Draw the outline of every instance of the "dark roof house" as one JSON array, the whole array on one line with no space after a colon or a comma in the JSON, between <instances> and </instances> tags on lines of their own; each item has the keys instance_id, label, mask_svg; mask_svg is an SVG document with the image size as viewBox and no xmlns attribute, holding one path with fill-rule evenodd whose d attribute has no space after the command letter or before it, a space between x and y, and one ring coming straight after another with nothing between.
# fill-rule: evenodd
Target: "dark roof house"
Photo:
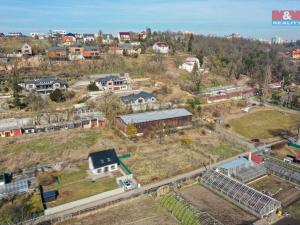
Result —
<instances>
[{"instance_id":1,"label":"dark roof house","mask_svg":"<svg viewBox=\"0 0 300 225\"><path fill-rule=\"evenodd\" d=\"M115 149L109 149L107 150L95 152L89 154L89 159L90 157L93 165L93 166L95 169L107 166L108 165L119 163L119 161L115 151Z\"/></svg>"},{"instance_id":2,"label":"dark roof house","mask_svg":"<svg viewBox=\"0 0 300 225\"><path fill-rule=\"evenodd\" d=\"M71 36L75 37L75 34L71 33L68 33L63 36Z\"/></svg>"},{"instance_id":3,"label":"dark roof house","mask_svg":"<svg viewBox=\"0 0 300 225\"><path fill-rule=\"evenodd\" d=\"M64 52L67 51L67 48L63 46L64 47L50 47L48 48L48 52L51 51L62 52L60 51Z\"/></svg>"},{"instance_id":4,"label":"dark roof house","mask_svg":"<svg viewBox=\"0 0 300 225\"><path fill-rule=\"evenodd\" d=\"M120 97L120 98L122 102L128 104L126 103L130 103L134 102L139 99L142 98L147 101L149 99L153 98L154 96L153 94L146 92L142 91L136 94L133 94L135 93L129 95Z\"/></svg>"},{"instance_id":5,"label":"dark roof house","mask_svg":"<svg viewBox=\"0 0 300 225\"><path fill-rule=\"evenodd\" d=\"M62 85L66 85L66 86L68 85L66 81L64 80L56 79L52 77L40 77L42 78L27 81L25 84L52 84L56 82Z\"/></svg>"},{"instance_id":6,"label":"dark roof house","mask_svg":"<svg viewBox=\"0 0 300 225\"><path fill-rule=\"evenodd\" d=\"M109 81L115 81L113 82L120 81L124 81L124 78L120 76L116 75L110 75L103 77L96 80L97 83L101 83L103 85L107 85L105 84Z\"/></svg>"},{"instance_id":7,"label":"dark roof house","mask_svg":"<svg viewBox=\"0 0 300 225\"><path fill-rule=\"evenodd\" d=\"M95 37L95 35L93 34L83 34L83 38L90 37Z\"/></svg>"}]
</instances>

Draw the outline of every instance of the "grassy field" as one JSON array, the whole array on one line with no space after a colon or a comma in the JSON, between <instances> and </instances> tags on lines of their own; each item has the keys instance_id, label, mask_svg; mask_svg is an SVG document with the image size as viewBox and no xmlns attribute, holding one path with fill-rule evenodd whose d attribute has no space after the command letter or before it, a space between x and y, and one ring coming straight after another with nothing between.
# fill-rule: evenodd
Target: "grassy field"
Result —
<instances>
[{"instance_id":1,"label":"grassy field","mask_svg":"<svg viewBox=\"0 0 300 225\"><path fill-rule=\"evenodd\" d=\"M139 183L144 184L156 181L195 169L203 166L203 163L208 164L210 157L212 163L216 162L241 153L246 150L240 147L230 143L216 134L207 131L203 133L203 129L197 128L183 131L164 137L161 144L158 138L144 137L134 141L120 137L110 128L101 128L99 129L76 129L56 132L42 133L30 135L26 135L13 139L15 143L7 145L0 145L1 161L0 168L4 170L21 168L30 166L39 163L43 164L46 163L61 162L67 160L74 160L82 158L87 158L90 152L111 148L122 149L127 149L132 153L132 157L125 159L124 162L130 169ZM190 145L183 144L182 139L188 137L191 141Z\"/></svg>"},{"instance_id":2,"label":"grassy field","mask_svg":"<svg viewBox=\"0 0 300 225\"><path fill-rule=\"evenodd\" d=\"M271 151L272 156L282 159L286 157L287 155L291 155L295 156L299 150L300 149L290 146L289 146L286 144L278 147L272 147L272 153Z\"/></svg>"},{"instance_id":3,"label":"grassy field","mask_svg":"<svg viewBox=\"0 0 300 225\"><path fill-rule=\"evenodd\" d=\"M59 162L70 159L87 158L89 152L114 147L119 147L115 143L123 144L122 140L114 135L112 130L105 128L97 128L93 129L76 129L54 132L25 135L15 138L10 139L12 144L4 145L0 145L0 150L1 154L0 158L1 162L0 169L12 169L26 167L39 163L44 163ZM21 160L25 158L28 160ZM17 160L18 164L15 163Z\"/></svg>"},{"instance_id":4,"label":"grassy field","mask_svg":"<svg viewBox=\"0 0 300 225\"><path fill-rule=\"evenodd\" d=\"M17 38L2 38L0 41L0 49L2 49L6 52L15 51L19 50L24 43L27 43L32 46L30 47L37 46L41 49L47 49L50 45L50 44L47 39L41 40L36 40L32 38L24 37L16 39Z\"/></svg>"},{"instance_id":5,"label":"grassy field","mask_svg":"<svg viewBox=\"0 0 300 225\"><path fill-rule=\"evenodd\" d=\"M241 153L245 150L240 147L228 142L214 134L210 134L202 135L199 129L193 129L191 130L186 130L183 135L177 134L166 137L162 144L157 143L157 140L151 140L149 139L141 144L136 144L137 148L133 151L133 156L124 160L125 163L130 169L139 183L144 184L160 180L165 178L174 176L203 166L204 163L208 165L210 156L212 160L212 163ZM189 136L193 142L188 146L182 145L180 141L183 137Z\"/></svg>"},{"instance_id":6,"label":"grassy field","mask_svg":"<svg viewBox=\"0 0 300 225\"><path fill-rule=\"evenodd\" d=\"M238 118L230 119L229 123L233 130L239 134L249 139L257 138L262 139L267 139L276 137L281 135L285 130L290 128L295 127L300 120L300 114L293 114L279 111L275 110L261 110L259 111L255 111L244 115Z\"/></svg>"},{"instance_id":7,"label":"grassy field","mask_svg":"<svg viewBox=\"0 0 300 225\"><path fill-rule=\"evenodd\" d=\"M107 225L144 225L175 225L180 224L164 210L151 198L147 196L142 196L131 200L127 201L114 206L105 208L98 211L93 215L89 215L85 217L76 220L76 219L66 222L61 223L60 225L67 225L71 224L82 225L92 225L96 224Z\"/></svg>"},{"instance_id":8,"label":"grassy field","mask_svg":"<svg viewBox=\"0 0 300 225\"><path fill-rule=\"evenodd\" d=\"M116 181L114 176L109 176L93 181L87 178L87 168L88 170L87 162L83 163L85 164L79 166L66 169L59 173L51 174L59 177L60 183L55 182L47 186L43 187L45 191L50 190L58 190L59 195L56 201L48 204L49 207L51 207L66 203L77 200L107 191L118 188Z\"/></svg>"}]
</instances>

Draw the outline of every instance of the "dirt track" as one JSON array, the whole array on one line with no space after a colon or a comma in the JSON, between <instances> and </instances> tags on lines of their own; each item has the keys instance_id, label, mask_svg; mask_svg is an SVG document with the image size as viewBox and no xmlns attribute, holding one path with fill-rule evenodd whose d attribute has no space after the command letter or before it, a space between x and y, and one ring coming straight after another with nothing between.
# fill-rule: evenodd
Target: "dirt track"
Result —
<instances>
[{"instance_id":1,"label":"dirt track","mask_svg":"<svg viewBox=\"0 0 300 225\"><path fill-rule=\"evenodd\" d=\"M300 190L297 188L294 187L290 189L283 192L280 192L278 195L274 196L272 196L280 201L281 201L283 207L286 207L292 204L298 200L300 199Z\"/></svg>"},{"instance_id":2,"label":"dirt track","mask_svg":"<svg viewBox=\"0 0 300 225\"><path fill-rule=\"evenodd\" d=\"M159 207L155 201L148 197L143 196L137 199L132 200L109 208L103 209L96 213L97 214L87 216L83 218L77 220L73 220L66 222L60 224L62 225L72 225L70 224L79 225L126 225L177 225L177 221L168 214L159 208Z\"/></svg>"},{"instance_id":3,"label":"dirt track","mask_svg":"<svg viewBox=\"0 0 300 225\"><path fill-rule=\"evenodd\" d=\"M255 217L249 214L238 207L232 204L223 198L217 195L204 187L200 185L196 184L196 185L190 187L182 190L181 193L183 197L191 202L200 208L209 213L217 219L226 225L237 225L250 224L257 219Z\"/></svg>"}]
</instances>

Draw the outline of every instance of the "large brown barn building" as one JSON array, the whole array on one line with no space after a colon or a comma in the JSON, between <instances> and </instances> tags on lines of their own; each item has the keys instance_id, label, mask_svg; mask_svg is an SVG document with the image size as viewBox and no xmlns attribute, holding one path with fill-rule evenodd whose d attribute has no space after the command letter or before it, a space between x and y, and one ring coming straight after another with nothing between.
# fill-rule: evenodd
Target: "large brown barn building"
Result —
<instances>
[{"instance_id":1,"label":"large brown barn building","mask_svg":"<svg viewBox=\"0 0 300 225\"><path fill-rule=\"evenodd\" d=\"M121 133L127 136L128 126L131 125L135 126L137 131L137 136L141 136L145 133L161 129L180 129L187 128L192 126L192 114L185 109L181 108L176 108L178 109L173 109L156 111L141 113L134 114L124 115L117 117L115 122L117 127Z\"/></svg>"}]
</instances>

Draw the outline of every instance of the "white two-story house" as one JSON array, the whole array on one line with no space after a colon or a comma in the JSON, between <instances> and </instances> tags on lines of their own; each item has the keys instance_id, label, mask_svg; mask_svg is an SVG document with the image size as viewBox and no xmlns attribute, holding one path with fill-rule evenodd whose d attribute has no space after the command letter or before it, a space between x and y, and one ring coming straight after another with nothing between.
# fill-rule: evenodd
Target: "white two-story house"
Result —
<instances>
[{"instance_id":1,"label":"white two-story house","mask_svg":"<svg viewBox=\"0 0 300 225\"><path fill-rule=\"evenodd\" d=\"M125 96L120 97L121 102L126 105L131 107L131 108L134 112L137 111L141 111L157 109L159 108L156 97L153 94L143 91L140 92L135 94L135 93Z\"/></svg>"},{"instance_id":2,"label":"white two-story house","mask_svg":"<svg viewBox=\"0 0 300 225\"><path fill-rule=\"evenodd\" d=\"M112 91L116 91L120 90L121 91L130 89L129 82L129 77L127 73L123 74L120 74L108 75L98 79L95 82L99 89L102 90Z\"/></svg>"},{"instance_id":3,"label":"white two-story house","mask_svg":"<svg viewBox=\"0 0 300 225\"><path fill-rule=\"evenodd\" d=\"M93 34L83 34L83 39L84 43L89 42L94 42L95 40L95 35Z\"/></svg>"}]
</instances>

